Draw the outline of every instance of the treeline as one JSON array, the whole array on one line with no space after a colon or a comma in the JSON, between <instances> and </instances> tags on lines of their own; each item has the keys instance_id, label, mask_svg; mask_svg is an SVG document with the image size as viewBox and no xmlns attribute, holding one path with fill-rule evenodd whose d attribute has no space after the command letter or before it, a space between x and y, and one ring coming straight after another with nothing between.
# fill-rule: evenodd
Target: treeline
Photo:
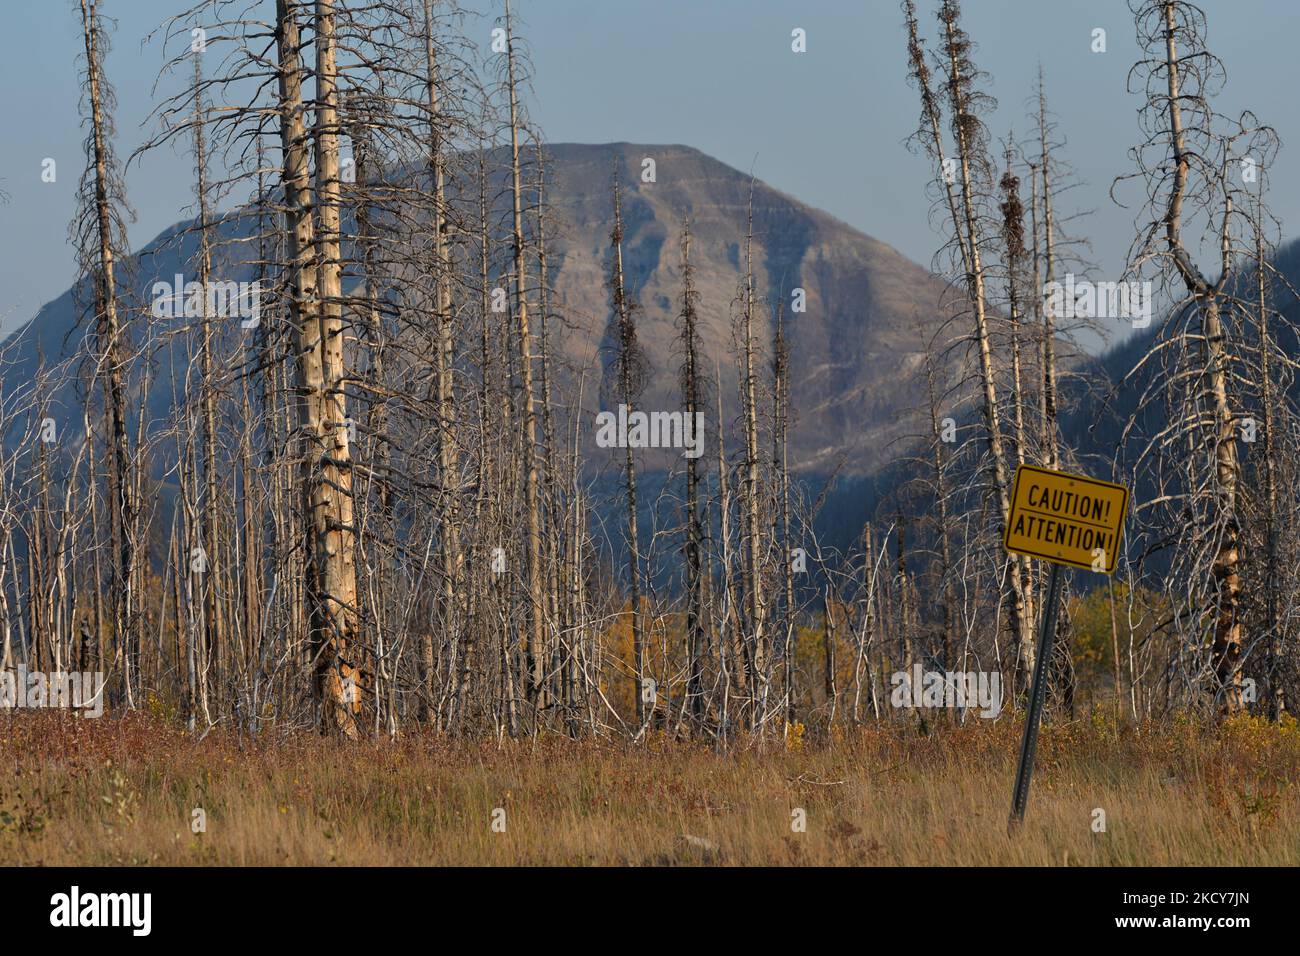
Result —
<instances>
[{"instance_id":1,"label":"treeline","mask_svg":"<svg viewBox=\"0 0 1300 956\"><path fill-rule=\"evenodd\" d=\"M1015 466L1080 467L1059 426L1069 337L1086 317L1058 315L1042 289L1088 270L1055 202L1070 184L1041 78L1028 140L993 145L982 118L991 106L954 0L939 4L937 47L928 52L912 0L903 5L910 78L922 109L914 146L934 171L934 213L949 235L937 269L953 278L943 330L923 356L929 399L879 510L823 547L817 519L834 486L797 481L787 439L799 420L790 402L788 316L756 288L754 262L766 238L747 228L732 302L702 301L692 278L690 210L683 210L675 353L645 356L636 334L640 308L623 264L622 191L637 172L612 161L607 321L600 370L569 368L554 344L570 322L553 288L547 238L563 226L547 202L547 151L523 108L531 68L509 4L489 23L440 0L281 0L258 6L208 0L160 25L157 37L183 90L159 102L145 152L182 145L194 163L195 220L173 239L186 265L181 289L167 277L142 296L123 230L129 213L115 141L103 0L81 0L86 163L72 235L82 279L74 355L5 390L5 445L0 473L0 665L104 671L112 707L174 711L195 731L226 721L248 733L308 727L347 737L405 732L642 736L650 730L727 740L849 721L917 718L890 701L898 672L1000 670L1014 700L1032 669L1044 568L1000 548ZM1134 718L1186 707L1283 711L1294 676L1295 508L1287 491L1296 462L1288 353L1280 346L1263 195L1274 139L1248 115L1229 124L1208 106L1217 63L1203 47L1204 19L1190 4L1153 0L1133 6L1145 52L1141 144L1132 152L1147 213L1125 278L1163 283L1177 305L1143 362L1158 365L1115 461L1118 474L1158 488L1132 517L1120 587L1109 590L1111 691ZM588 395L605 410L679 412L682 426L705 422L703 452L648 476L634 442L592 453ZM726 316L739 394L723 397L702 346L701 326ZM640 409L647 361L680 366L680 407ZM1212 223L1213 278L1202 275L1182 225ZM1067 650L1055 668L1056 701L1074 706L1074 662ZM1087 653L1096 650L1096 601L1071 603L1087 620ZM1141 559L1160 550L1174 554L1154 582ZM68 376L81 383L76 409L57 407ZM1257 159L1248 183L1232 173L1245 155ZM614 467L617 488L595 476Z\"/></svg>"}]
</instances>

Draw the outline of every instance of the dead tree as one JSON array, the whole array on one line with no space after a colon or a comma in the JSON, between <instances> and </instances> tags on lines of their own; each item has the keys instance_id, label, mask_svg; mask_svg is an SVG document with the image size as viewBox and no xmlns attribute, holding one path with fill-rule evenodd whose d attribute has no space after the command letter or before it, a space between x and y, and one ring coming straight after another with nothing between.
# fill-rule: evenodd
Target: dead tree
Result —
<instances>
[{"instance_id":1,"label":"dead tree","mask_svg":"<svg viewBox=\"0 0 1300 956\"><path fill-rule=\"evenodd\" d=\"M1128 266L1135 281L1156 281L1174 302L1173 316L1131 375L1148 366L1162 365L1139 407L1162 395L1169 419L1139 453L1139 466L1154 464L1157 496L1142 509L1159 517L1175 545L1172 579L1187 585L1175 626L1188 650L1202 646L1204 628L1210 630L1212 695L1221 713L1234 713L1243 709L1243 519L1238 441L1242 414L1233 379L1241 361L1240 311L1228 289L1249 221L1244 182L1236 175L1246 161L1266 169L1276 150L1276 135L1247 111L1234 121L1215 113L1211 102L1224 78L1221 62L1205 47L1206 21L1200 8L1181 0L1131 0L1142 57L1130 73L1130 87L1146 97L1141 112L1145 141L1130 151L1138 171L1115 182L1136 178L1145 188L1143 212ZM1185 238L1190 226L1214 238L1204 248ZM1202 251L1215 262L1207 277L1196 257Z\"/></svg>"},{"instance_id":2,"label":"dead tree","mask_svg":"<svg viewBox=\"0 0 1300 956\"><path fill-rule=\"evenodd\" d=\"M703 686L703 673L707 648L707 626L705 620L705 604L707 597L707 577L704 564L704 525L700 511L700 456L692 456L686 460L686 533L685 540L687 615L686 620L688 708L697 729L701 727L706 710ZM699 295L695 288L690 256L691 233L689 219L683 221L681 237L682 290L679 317L679 337L683 355L680 375L683 409L687 422L694 424L698 414L702 420L704 402L697 306Z\"/></svg>"},{"instance_id":3,"label":"dead tree","mask_svg":"<svg viewBox=\"0 0 1300 956\"><path fill-rule=\"evenodd\" d=\"M618 403L624 407L621 414L632 415L644 384L645 374L644 359L637 342L635 319L636 305L627 292L623 263L623 223L619 173L616 165L613 182L613 229L611 233L611 270L609 283L613 312L612 335L614 350L609 383ZM633 643L632 671L638 732L645 727L649 716L646 707L647 671L645 625L643 620L636 462L632 442L625 442L624 464L626 516L626 541L630 598L630 615Z\"/></svg>"},{"instance_id":4,"label":"dead tree","mask_svg":"<svg viewBox=\"0 0 1300 956\"><path fill-rule=\"evenodd\" d=\"M112 664L122 675L117 698L133 707L139 648L136 553L132 534L137 509L132 495L133 479L127 433L126 382L128 375L129 338L122 312L118 282L118 249L126 245L122 217L124 206L123 186L112 149L114 92L102 73L108 40L97 0L80 0L86 66L83 89L83 115L90 128L86 142L88 165L79 189L79 209L72 228L81 271L92 287L92 351L93 377L101 386L112 571L108 586L110 611L115 645Z\"/></svg>"},{"instance_id":5,"label":"dead tree","mask_svg":"<svg viewBox=\"0 0 1300 956\"><path fill-rule=\"evenodd\" d=\"M1008 521L1010 506L1010 481L1002 431L986 285L986 269L981 242L981 208L988 190L991 166L987 151L987 132L979 115L992 102L976 85L980 75L971 59L972 43L960 24L960 8L956 0L943 0L938 15L942 30L941 55L935 59L941 73L955 155L948 158L943 134L941 103L931 84L931 69L920 37L913 0L905 0L904 8L908 33L909 74L922 99L922 120L915 139L936 164L965 281L966 300L973 326L970 338L978 356L981 406L990 485L989 493L995 503L998 522L994 537L999 541ZM1014 555L1004 579L1007 599L1011 605L1019 654L1031 671L1034 652L1032 576L1025 571L1029 560Z\"/></svg>"},{"instance_id":6,"label":"dead tree","mask_svg":"<svg viewBox=\"0 0 1300 956\"><path fill-rule=\"evenodd\" d=\"M754 185L751 179L747 213L747 228L744 253L745 270L738 296L740 309L733 331L740 369L739 381L744 435L743 479L741 490L741 503L744 515L744 546L742 550L746 601L747 651L752 699L748 716L751 729L760 729L766 714L770 678L765 621L766 610L763 583L761 500L762 492L759 481L759 450L757 390L758 346L755 327L757 300L754 284L753 249L753 199Z\"/></svg>"},{"instance_id":7,"label":"dead tree","mask_svg":"<svg viewBox=\"0 0 1300 956\"><path fill-rule=\"evenodd\" d=\"M511 145L511 191L513 210L513 264L523 436L523 473L525 484L525 572L526 576L529 668L529 695L538 714L546 704L543 693L545 666L545 605L542 582L541 528L538 467L536 459L537 425L533 387L532 346L529 324L519 138L521 124L518 101L515 51L509 0L507 0L505 15L508 96Z\"/></svg>"}]
</instances>

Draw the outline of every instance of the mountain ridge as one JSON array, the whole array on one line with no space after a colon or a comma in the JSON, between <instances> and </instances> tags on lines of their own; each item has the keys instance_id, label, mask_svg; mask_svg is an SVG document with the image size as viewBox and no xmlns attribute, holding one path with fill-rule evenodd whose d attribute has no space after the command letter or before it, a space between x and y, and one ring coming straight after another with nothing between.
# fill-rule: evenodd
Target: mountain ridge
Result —
<instances>
[{"instance_id":1,"label":"mountain ridge","mask_svg":"<svg viewBox=\"0 0 1300 956\"><path fill-rule=\"evenodd\" d=\"M868 473L886 462L888 446L902 435L902 421L924 396L918 375L925 343L937 327L946 283L884 242L858 230L834 216L685 144L560 143L543 146L547 177L545 200L552 213L547 239L553 312L565 319L555 327L554 355L561 364L590 375L602 369L610 308L607 287L613 170L619 168L624 200L624 262L631 293L639 304L638 336L651 364L641 405L667 409L678 407L676 321L680 300L679 236L683 215L691 217L693 270L700 297L700 328L706 368L719 370L728 411L734 410L737 381L731 337L736 291L742 278L746 218L753 189L755 290L765 299L756 325L766 364L777 302L784 310L790 353L792 392L791 461L799 471L823 473L842 466L847 473ZM75 326L74 285L5 337L6 345L17 343L17 379L33 377L40 354L49 362L70 353L65 344ZM126 294L138 303L147 302L151 282L186 273L198 240L181 218L131 255L135 275ZM224 215L218 227L226 239L244 227L237 211ZM233 261L223 278L248 278L251 265ZM601 405L589 378L584 412L595 413ZM807 311L791 312L792 292L802 287ZM150 413L164 419L175 397L166 396ZM654 182L641 180L647 158L653 160ZM650 465L667 467L669 460L661 457Z\"/></svg>"}]
</instances>

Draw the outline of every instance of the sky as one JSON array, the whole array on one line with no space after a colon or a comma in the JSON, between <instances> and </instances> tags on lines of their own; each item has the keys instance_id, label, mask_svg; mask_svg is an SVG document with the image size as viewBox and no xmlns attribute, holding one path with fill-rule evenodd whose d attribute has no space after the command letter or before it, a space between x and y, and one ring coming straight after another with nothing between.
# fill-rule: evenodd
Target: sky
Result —
<instances>
[{"instance_id":1,"label":"sky","mask_svg":"<svg viewBox=\"0 0 1300 956\"><path fill-rule=\"evenodd\" d=\"M536 74L527 100L532 118L548 142L632 142L688 144L757 177L928 264L944 239L926 194L930 165L904 146L919 117L918 97L906 83L905 39L897 0L515 0L521 34L530 44ZM1078 186L1058 199L1058 214L1090 213L1070 226L1091 239L1098 279L1119 279L1134 230L1134 211L1118 207L1108 195L1114 177L1132 170L1126 152L1138 140L1137 97L1124 88L1136 54L1133 19L1124 0L967 0L964 21L999 109L987 120L995 139L1028 133L1030 100L1040 64ZM0 38L0 188L9 198L0 207L0 328L8 331L70 286L75 270L67 233L83 159L77 76L82 40L76 0L4 1L6 28ZM1289 0L1204 0L1211 49L1226 63L1228 82L1216 105L1231 116L1248 107L1281 136L1280 166L1300 162L1300 130L1295 43L1300 34L1300 5ZM148 137L163 49L144 37L191 0L101 0L104 12L118 20L106 69L118 93L117 152L123 159ZM135 249L190 213L193 168L185 152L164 147L128 169L127 187L137 218L128 235ZM1291 237L1300 233L1300 181L1273 172L1270 203ZM501 0L465 0L468 36L488 47ZM934 0L918 0L923 30L934 37ZM794 29L806 34L806 53L791 50ZM55 159L55 182L42 182L44 160ZM1105 52L1094 52L1097 29L1105 31Z\"/></svg>"}]
</instances>

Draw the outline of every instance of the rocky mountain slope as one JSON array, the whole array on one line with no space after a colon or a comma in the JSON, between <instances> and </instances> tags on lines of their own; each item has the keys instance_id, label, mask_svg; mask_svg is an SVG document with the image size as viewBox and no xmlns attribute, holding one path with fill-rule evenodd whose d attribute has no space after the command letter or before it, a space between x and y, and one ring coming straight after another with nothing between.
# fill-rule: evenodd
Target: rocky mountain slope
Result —
<instances>
[{"instance_id":1,"label":"rocky mountain slope","mask_svg":"<svg viewBox=\"0 0 1300 956\"><path fill-rule=\"evenodd\" d=\"M632 292L640 306L638 335L650 368L642 408L669 410L679 408L676 316L680 306L680 234L684 216L691 217L693 260L707 365L720 371L723 398L729 415L736 411L736 366L732 346L732 322L742 276L751 176L687 146L620 144L601 145L554 144L547 147L550 280L556 292L553 308L565 318L554 347L571 374L586 368L585 407L594 412L601 404L595 384L608 354L602 349L610 313L607 280L612 213L611 180L616 161L624 181L625 265ZM753 181L753 250L757 292L765 298L757 327L766 371L776 306L783 304L790 347L793 411L790 460L801 472L822 473L843 462L846 473L868 473L893 456L906 411L922 403L924 392L919 376L923 345L937 323L944 283L891 247L761 181ZM15 364L5 370L6 383L30 380L40 356L52 363L76 347L74 290L67 291L11 336ZM145 302L153 280L186 273L195 242L179 223L136 254L131 288ZM167 420L166 392L155 389L150 416ZM249 269L227 266L224 278L249 278ZM75 398L66 389L56 403L75 410ZM802 289L805 311L793 311L795 289ZM653 160L654 182L642 181L647 159ZM154 381L169 382L171 374L163 368ZM232 218L222 228L232 233L238 227Z\"/></svg>"}]
</instances>

